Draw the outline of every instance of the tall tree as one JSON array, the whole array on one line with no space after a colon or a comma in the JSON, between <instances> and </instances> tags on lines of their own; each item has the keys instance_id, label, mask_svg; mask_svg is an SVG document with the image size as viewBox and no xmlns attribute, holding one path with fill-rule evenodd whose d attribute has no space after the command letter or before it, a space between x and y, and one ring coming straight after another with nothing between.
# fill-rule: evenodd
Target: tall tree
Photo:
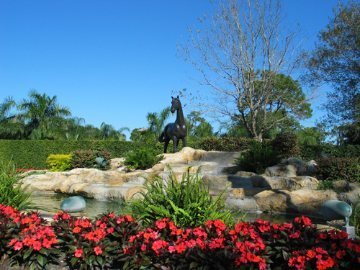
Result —
<instances>
[{"instance_id":1,"label":"tall tree","mask_svg":"<svg viewBox=\"0 0 360 270\"><path fill-rule=\"evenodd\" d=\"M193 137L200 138L209 137L213 135L213 128L209 122L204 118L201 116L201 112L197 111L192 111L191 113L187 115L188 134Z\"/></svg>"},{"instance_id":2,"label":"tall tree","mask_svg":"<svg viewBox=\"0 0 360 270\"><path fill-rule=\"evenodd\" d=\"M32 135L39 139L49 138L50 125L56 118L61 117L69 116L71 114L68 108L61 106L57 103L57 97L55 96L51 97L46 94L45 93L41 94L34 90L29 93L29 99L25 99L20 103L19 108L21 111L20 116L25 122L24 138L28 138Z\"/></svg>"},{"instance_id":3,"label":"tall tree","mask_svg":"<svg viewBox=\"0 0 360 270\"><path fill-rule=\"evenodd\" d=\"M325 30L321 31L319 35L319 41L315 49L310 56L308 63L309 75L308 79L312 83L324 82L333 85L333 90L328 95L328 101L325 105L328 113L328 119L334 125L353 123L360 123L360 39L360 2L356 1L351 1L346 5L340 4L334 12L334 16L330 20Z\"/></svg>"},{"instance_id":4,"label":"tall tree","mask_svg":"<svg viewBox=\"0 0 360 270\"><path fill-rule=\"evenodd\" d=\"M150 113L147 114L147 120L149 124L149 128L150 132L153 132L158 137L161 133L165 125L165 122L168 118L170 114L170 107L168 107L164 109L159 113L154 112Z\"/></svg>"},{"instance_id":5,"label":"tall tree","mask_svg":"<svg viewBox=\"0 0 360 270\"><path fill-rule=\"evenodd\" d=\"M202 75L204 83L211 89L216 101L209 106L217 115L239 121L247 130L251 136L261 141L264 133L286 120L289 114L302 118L309 116L309 106L299 84L288 76L296 64L296 59L292 57L294 50L294 33L283 33L281 22L281 9L279 1L262 0L246 1L229 0L226 4L222 5L210 24L194 32L189 46L185 50L185 56L198 70Z\"/></svg>"}]
</instances>

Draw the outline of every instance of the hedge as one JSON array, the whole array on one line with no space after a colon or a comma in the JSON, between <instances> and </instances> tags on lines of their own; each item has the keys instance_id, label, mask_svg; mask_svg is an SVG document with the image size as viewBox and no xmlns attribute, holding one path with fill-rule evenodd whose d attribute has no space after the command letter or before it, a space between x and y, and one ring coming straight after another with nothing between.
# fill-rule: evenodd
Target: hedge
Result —
<instances>
[{"instance_id":1,"label":"hedge","mask_svg":"<svg viewBox=\"0 0 360 270\"><path fill-rule=\"evenodd\" d=\"M141 148L150 148L157 152L162 153L163 145L157 142L150 145L149 144L145 145L128 141L95 140L89 141L53 140L0 140L0 161L3 160L7 161L11 159L15 163L17 168L22 168L43 169L47 167L46 160L50 154L69 154L77 150L106 150L111 154L111 158L118 157L124 157L129 151ZM198 149L202 149L208 151L214 150L219 151L240 151L248 149L253 139L245 138L238 138L222 137L224 138L210 137L212 138L207 138L195 140L189 137L188 146ZM172 144L168 147L168 152L172 152Z\"/></svg>"},{"instance_id":2,"label":"hedge","mask_svg":"<svg viewBox=\"0 0 360 270\"><path fill-rule=\"evenodd\" d=\"M27 168L42 169L47 167L46 160L50 154L68 154L78 150L107 150L111 155L111 157L122 157L128 152L136 146L133 142L123 141L81 141L59 140L0 140L0 160L4 160L6 161L12 159L18 168Z\"/></svg>"}]
</instances>

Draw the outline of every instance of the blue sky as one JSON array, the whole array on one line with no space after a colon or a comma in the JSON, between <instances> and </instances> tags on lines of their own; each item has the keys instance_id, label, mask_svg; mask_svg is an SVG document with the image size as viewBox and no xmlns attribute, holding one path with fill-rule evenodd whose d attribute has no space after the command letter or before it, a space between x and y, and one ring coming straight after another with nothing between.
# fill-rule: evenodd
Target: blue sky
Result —
<instances>
[{"instance_id":1,"label":"blue sky","mask_svg":"<svg viewBox=\"0 0 360 270\"><path fill-rule=\"evenodd\" d=\"M35 89L50 96L57 95L59 103L70 108L73 116L85 118L87 124L100 125L103 121L112 125L116 128L127 127L131 129L146 126L146 113L157 112L170 104L171 96L174 92L185 88L189 91L195 91L200 87L196 80L198 75L193 68L180 57L177 51L177 45L185 42L188 35L188 28L197 23L198 17L214 12L216 1L200 0L152 0L31 0L0 0L0 103L9 95L18 101L26 97L30 89ZM283 0L283 9L285 16L285 23L290 26L299 24L305 49L313 49L319 31L324 28L332 14L332 10L337 4L337 0ZM303 124L310 125L320 116L317 106L325 96L320 93L314 104L315 116Z\"/></svg>"}]
</instances>

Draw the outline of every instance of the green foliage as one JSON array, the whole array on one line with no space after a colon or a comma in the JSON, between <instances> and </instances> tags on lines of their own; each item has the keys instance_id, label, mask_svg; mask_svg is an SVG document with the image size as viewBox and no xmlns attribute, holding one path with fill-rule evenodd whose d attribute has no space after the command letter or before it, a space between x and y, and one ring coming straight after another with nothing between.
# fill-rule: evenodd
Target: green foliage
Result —
<instances>
[{"instance_id":1,"label":"green foliage","mask_svg":"<svg viewBox=\"0 0 360 270\"><path fill-rule=\"evenodd\" d=\"M43 169L47 167L46 160L51 153L64 154L72 153L77 150L105 150L109 152L112 157L123 157L129 151L138 147L137 144L125 141L113 141L103 140L83 141L49 140L0 140L0 160L6 161L7 160L12 159L18 168L32 168Z\"/></svg>"},{"instance_id":2,"label":"green foliage","mask_svg":"<svg viewBox=\"0 0 360 270\"><path fill-rule=\"evenodd\" d=\"M47 159L46 162L50 171L66 171L71 169L72 167L72 155L70 154L50 154Z\"/></svg>"},{"instance_id":3,"label":"green foliage","mask_svg":"<svg viewBox=\"0 0 360 270\"><path fill-rule=\"evenodd\" d=\"M329 92L327 98L327 104L325 104L328 113L327 115L331 124L338 126L343 123L355 123L359 121L359 112L360 100L359 87L360 83L359 68L360 68L359 61L360 45L359 47L360 33L359 29L360 21L360 5L359 1L346 1L346 4L339 4L328 24L324 30L319 33L319 41L308 62L308 67L310 72L308 80L312 83L323 82L333 85L333 91Z\"/></svg>"},{"instance_id":4,"label":"green foliage","mask_svg":"<svg viewBox=\"0 0 360 270\"><path fill-rule=\"evenodd\" d=\"M333 183L333 181L329 180L321 180L323 181L319 181L318 189L321 190L327 190L331 189L332 190L334 188Z\"/></svg>"},{"instance_id":5,"label":"green foliage","mask_svg":"<svg viewBox=\"0 0 360 270\"><path fill-rule=\"evenodd\" d=\"M0 161L0 204L7 205L14 207L20 210L24 210L31 207L30 197L30 193L26 192L26 191L19 181L20 177L17 175L15 165L11 161L4 162L6 161Z\"/></svg>"},{"instance_id":6,"label":"green foliage","mask_svg":"<svg viewBox=\"0 0 360 270\"><path fill-rule=\"evenodd\" d=\"M135 200L129 202L129 207L133 215L139 218L145 224L152 224L155 220L167 217L174 221L175 224L182 227L192 227L201 225L207 220L221 219L228 224L232 223L231 211L224 210L224 201L221 195L215 199L212 198L207 187L198 173L192 175L189 171L183 174L182 179L178 180L174 173L170 171L169 180L164 180L158 177L148 181L145 185L147 191L142 193L144 198Z\"/></svg>"},{"instance_id":7,"label":"green foliage","mask_svg":"<svg viewBox=\"0 0 360 270\"><path fill-rule=\"evenodd\" d=\"M75 168L96 168L104 170L109 169L110 165L110 154L108 151L100 150L78 150L73 153L72 162L72 167Z\"/></svg>"},{"instance_id":8,"label":"green foliage","mask_svg":"<svg viewBox=\"0 0 360 270\"><path fill-rule=\"evenodd\" d=\"M268 143L253 142L249 150L243 153L242 153L240 157L236 159L235 163L241 168L241 170L254 172L259 173L263 173L266 168L273 165L278 164L279 160L276 154Z\"/></svg>"},{"instance_id":9,"label":"green foliage","mask_svg":"<svg viewBox=\"0 0 360 270\"><path fill-rule=\"evenodd\" d=\"M277 154L280 159L299 156L300 152L300 150L298 144L298 139L295 133L279 133L272 142L271 144L272 144L273 151Z\"/></svg>"},{"instance_id":10,"label":"green foliage","mask_svg":"<svg viewBox=\"0 0 360 270\"><path fill-rule=\"evenodd\" d=\"M330 144L322 144L320 145L301 145L300 147L301 151L301 157L306 160L310 160L312 159L316 160L324 157L360 157L360 145L341 145L341 146Z\"/></svg>"},{"instance_id":11,"label":"green foliage","mask_svg":"<svg viewBox=\"0 0 360 270\"><path fill-rule=\"evenodd\" d=\"M360 197L359 195L359 200L353 205L352 206L353 211L351 216L350 217L350 225L354 226L355 227L355 231L356 235L360 236Z\"/></svg>"},{"instance_id":12,"label":"green foliage","mask_svg":"<svg viewBox=\"0 0 360 270\"><path fill-rule=\"evenodd\" d=\"M351 182L356 182L360 183L360 158L356 157L352 158L346 157L329 157L331 158L326 158L318 160L317 178L323 180L345 180Z\"/></svg>"},{"instance_id":13,"label":"green foliage","mask_svg":"<svg viewBox=\"0 0 360 270\"><path fill-rule=\"evenodd\" d=\"M210 137L199 141L196 146L201 149L208 151L240 151L249 149L249 148L253 141L254 143L254 139L248 138L244 138L238 137L240 138L232 137Z\"/></svg>"},{"instance_id":14,"label":"green foliage","mask_svg":"<svg viewBox=\"0 0 360 270\"><path fill-rule=\"evenodd\" d=\"M163 159L163 156L161 155L156 151L148 147L141 147L139 148L134 150L128 153L125 159L125 160L124 164L133 169L147 169L152 167L156 164Z\"/></svg>"}]
</instances>

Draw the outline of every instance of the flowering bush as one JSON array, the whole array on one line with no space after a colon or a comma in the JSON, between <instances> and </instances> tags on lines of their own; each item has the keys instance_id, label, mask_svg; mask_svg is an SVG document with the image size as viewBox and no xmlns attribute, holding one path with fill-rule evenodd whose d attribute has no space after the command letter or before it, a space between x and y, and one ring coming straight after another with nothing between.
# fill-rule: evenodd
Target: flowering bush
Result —
<instances>
[{"instance_id":1,"label":"flowering bush","mask_svg":"<svg viewBox=\"0 0 360 270\"><path fill-rule=\"evenodd\" d=\"M21 213L15 209L9 206L0 205L0 255L5 254L11 258L11 264L15 264L23 266L27 266L33 269L43 269L47 264L51 263L56 264L58 260L58 255L59 253L56 247L58 242L57 238L51 226L47 225L44 219L40 218L38 214L34 212L26 213Z\"/></svg>"},{"instance_id":2,"label":"flowering bush","mask_svg":"<svg viewBox=\"0 0 360 270\"><path fill-rule=\"evenodd\" d=\"M112 213L104 214L93 220L81 217L74 217L64 212L57 213L52 223L48 224L35 213L22 213L11 207L0 205L0 257L9 256L11 263L35 269L44 269L47 264L55 264L61 260L70 269L262 269L360 269L360 241L348 239L345 232L335 230L319 231L309 218L301 216L294 219L292 223L277 224L262 220L251 222L240 222L230 227L220 220L208 220L201 226L190 228L176 226L174 222L167 218L157 220L150 226L143 228L130 216L117 216Z\"/></svg>"},{"instance_id":3,"label":"flowering bush","mask_svg":"<svg viewBox=\"0 0 360 270\"><path fill-rule=\"evenodd\" d=\"M134 230L137 228L137 224L131 216L123 216L117 217L112 213L101 216L93 221L87 218L77 217L73 217L64 212L59 212L54 217L54 221L52 225L62 243L60 248L65 256L64 260L67 266L71 269L76 268L77 270L81 266L85 265L92 269L100 269L114 267L118 269L123 265L127 258L122 251L122 247L124 240L130 237L129 234L134 234Z\"/></svg>"}]
</instances>

